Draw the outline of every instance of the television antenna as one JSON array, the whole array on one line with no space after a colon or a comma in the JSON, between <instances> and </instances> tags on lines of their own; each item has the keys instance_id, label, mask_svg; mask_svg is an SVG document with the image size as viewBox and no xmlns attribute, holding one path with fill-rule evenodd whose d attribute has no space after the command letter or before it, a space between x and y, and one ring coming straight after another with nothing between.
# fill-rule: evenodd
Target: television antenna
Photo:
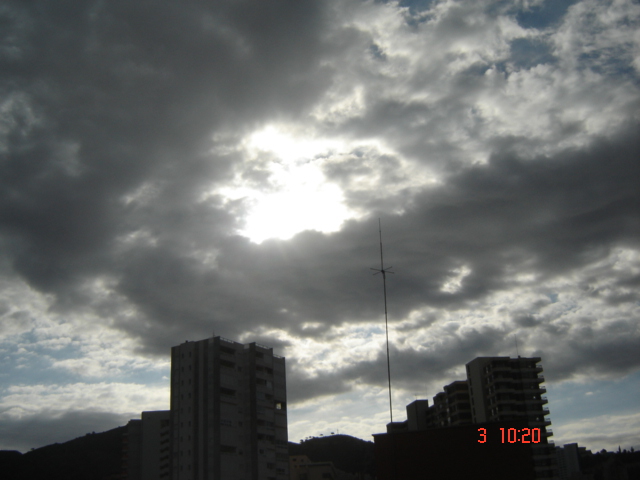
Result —
<instances>
[{"instance_id":1,"label":"television antenna","mask_svg":"<svg viewBox=\"0 0 640 480\"><path fill-rule=\"evenodd\" d=\"M389 405L390 413L390 420L393 424L392 405L391 383L390 366L389 340L388 329L388 314L387 305L386 282L386 274L389 273L394 274L395 272L390 271L393 267L384 268L382 243L381 226L381 221L379 217L379 227L380 249L380 257L381 263L380 269L372 268L370 269L377 272L372 275L382 274L383 281L384 303L385 321L386 343L387 366L388 374Z\"/></svg>"}]
</instances>

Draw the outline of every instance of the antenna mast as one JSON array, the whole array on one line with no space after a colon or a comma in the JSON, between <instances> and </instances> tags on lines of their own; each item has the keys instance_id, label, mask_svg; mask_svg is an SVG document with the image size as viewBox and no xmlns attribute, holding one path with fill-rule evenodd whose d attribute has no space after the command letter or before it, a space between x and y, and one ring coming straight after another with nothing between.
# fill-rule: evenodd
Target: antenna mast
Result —
<instances>
[{"instance_id":1,"label":"antenna mast","mask_svg":"<svg viewBox=\"0 0 640 480\"><path fill-rule=\"evenodd\" d=\"M384 269L382 244L381 227L381 222L379 217L380 254L381 264L380 269L370 268L377 272L372 275L382 274L383 282L384 302L385 320L386 342L387 365L388 375L389 402L390 414L390 420L393 424L392 405L391 385L390 366L389 339L388 330L387 296L386 293L386 273L396 273L391 271L390 272L391 267Z\"/></svg>"}]
</instances>

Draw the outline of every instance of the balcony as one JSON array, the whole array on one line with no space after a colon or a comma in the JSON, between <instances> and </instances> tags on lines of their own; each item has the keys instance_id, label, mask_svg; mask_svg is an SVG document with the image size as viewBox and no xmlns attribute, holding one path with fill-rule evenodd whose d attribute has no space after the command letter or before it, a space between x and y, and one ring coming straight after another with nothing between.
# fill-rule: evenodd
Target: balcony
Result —
<instances>
[{"instance_id":1,"label":"balcony","mask_svg":"<svg viewBox=\"0 0 640 480\"><path fill-rule=\"evenodd\" d=\"M548 403L548 399L546 397L542 397L538 399L536 398L530 398L526 399L522 402L530 408L531 407L541 407L546 404Z\"/></svg>"},{"instance_id":2,"label":"balcony","mask_svg":"<svg viewBox=\"0 0 640 480\"><path fill-rule=\"evenodd\" d=\"M532 384L523 386L522 391L525 393L536 394L540 394L540 395L548 393L545 386L538 385L535 383Z\"/></svg>"},{"instance_id":3,"label":"balcony","mask_svg":"<svg viewBox=\"0 0 640 480\"><path fill-rule=\"evenodd\" d=\"M552 423L550 419L538 420L529 417L528 419L528 423L530 427L535 428L541 428L550 426Z\"/></svg>"},{"instance_id":4,"label":"balcony","mask_svg":"<svg viewBox=\"0 0 640 480\"><path fill-rule=\"evenodd\" d=\"M522 366L518 369L522 372L533 373L541 373L544 369L540 366L535 365L537 366Z\"/></svg>"},{"instance_id":5,"label":"balcony","mask_svg":"<svg viewBox=\"0 0 640 480\"><path fill-rule=\"evenodd\" d=\"M489 371L492 372L511 372L512 368L511 367L508 363L495 363L489 365Z\"/></svg>"}]
</instances>

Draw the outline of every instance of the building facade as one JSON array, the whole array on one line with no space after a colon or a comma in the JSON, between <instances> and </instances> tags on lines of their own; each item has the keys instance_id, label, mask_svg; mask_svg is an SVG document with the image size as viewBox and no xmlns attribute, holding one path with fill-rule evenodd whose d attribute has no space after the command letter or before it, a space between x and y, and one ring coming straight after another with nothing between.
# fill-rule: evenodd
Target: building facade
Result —
<instances>
[{"instance_id":1,"label":"building facade","mask_svg":"<svg viewBox=\"0 0 640 480\"><path fill-rule=\"evenodd\" d=\"M540 357L525 358L493 357L479 357L466 364L473 419L474 423L505 420L526 419L532 427L538 427L545 431L547 436L551 436L552 432L546 429L552 422L544 417L550 413L545 406L548 402L544 394L547 390L541 384L544 380L542 367L538 365Z\"/></svg>"},{"instance_id":2,"label":"building facade","mask_svg":"<svg viewBox=\"0 0 640 480\"><path fill-rule=\"evenodd\" d=\"M433 397L433 405L429 406L428 400L416 400L407 406L407 421L387 425L387 433L395 433L430 430L471 425L517 422L526 426L529 432L535 431L537 442L531 442L527 448L531 449L536 479L558 479L557 462L553 444L548 441L553 432L548 428L552 422L546 417L549 413L545 389L539 357L524 358L494 357L479 357L466 364L467 380L454 381Z\"/></svg>"},{"instance_id":3,"label":"building facade","mask_svg":"<svg viewBox=\"0 0 640 480\"><path fill-rule=\"evenodd\" d=\"M244 345L221 337L215 337L204 340L184 343L172 348L171 388L171 471L173 480L289 480L285 359L273 353L271 348L252 343Z\"/></svg>"},{"instance_id":4,"label":"building facade","mask_svg":"<svg viewBox=\"0 0 640 480\"><path fill-rule=\"evenodd\" d=\"M548 440L554 433L548 428L552 422L546 417L550 412L545 405L549 402L544 395L546 388L541 385L545 380L542 374L543 369L539 364L541 357L520 357L515 358L505 357L479 357L466 364L473 423L525 420L529 429L539 429L543 441L538 444L532 444L537 479L558 479L557 461L554 447Z\"/></svg>"},{"instance_id":5,"label":"building facade","mask_svg":"<svg viewBox=\"0 0 640 480\"><path fill-rule=\"evenodd\" d=\"M536 480L533 453L529 446L520 442L501 442L501 429L521 429L526 427L526 422L521 420L513 422L502 422L429 428L424 430L393 431L374 435L376 470L376 479L381 480L469 480Z\"/></svg>"},{"instance_id":6,"label":"building facade","mask_svg":"<svg viewBox=\"0 0 640 480\"><path fill-rule=\"evenodd\" d=\"M170 411L143 411L140 420L131 420L127 425L127 429L123 440L124 444L123 461L124 478L128 480L156 480L169 479L170 472L169 468L170 418Z\"/></svg>"}]
</instances>

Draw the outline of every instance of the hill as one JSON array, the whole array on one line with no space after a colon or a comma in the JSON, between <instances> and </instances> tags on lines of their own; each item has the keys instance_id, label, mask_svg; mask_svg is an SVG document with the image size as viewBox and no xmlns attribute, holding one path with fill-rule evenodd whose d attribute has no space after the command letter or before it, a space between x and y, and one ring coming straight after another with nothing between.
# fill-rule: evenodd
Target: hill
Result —
<instances>
[{"instance_id":1,"label":"hill","mask_svg":"<svg viewBox=\"0 0 640 480\"><path fill-rule=\"evenodd\" d=\"M0 469L2 480L109 480L117 478L121 473L123 435L126 427L119 427L102 433L89 434L61 444L54 444L39 448L23 454L16 451L0 451ZM332 461L335 467L344 472L355 474L362 473L373 474L374 463L373 443L347 435L334 435L325 437L312 438L299 444L289 442L289 455L306 455L313 461Z\"/></svg>"},{"instance_id":2,"label":"hill","mask_svg":"<svg viewBox=\"0 0 640 480\"><path fill-rule=\"evenodd\" d=\"M373 476L374 470L374 444L348 435L333 435L324 437L314 437L299 444L290 442L289 445L289 455L306 455L313 461L332 461L335 467L347 473L367 473Z\"/></svg>"},{"instance_id":3,"label":"hill","mask_svg":"<svg viewBox=\"0 0 640 480\"><path fill-rule=\"evenodd\" d=\"M108 431L96 434L89 434L61 444L53 444L30 451L24 454L13 451L0 451L0 471L4 480L109 480L121 474L122 456L122 438L126 427L119 427Z\"/></svg>"}]
</instances>

